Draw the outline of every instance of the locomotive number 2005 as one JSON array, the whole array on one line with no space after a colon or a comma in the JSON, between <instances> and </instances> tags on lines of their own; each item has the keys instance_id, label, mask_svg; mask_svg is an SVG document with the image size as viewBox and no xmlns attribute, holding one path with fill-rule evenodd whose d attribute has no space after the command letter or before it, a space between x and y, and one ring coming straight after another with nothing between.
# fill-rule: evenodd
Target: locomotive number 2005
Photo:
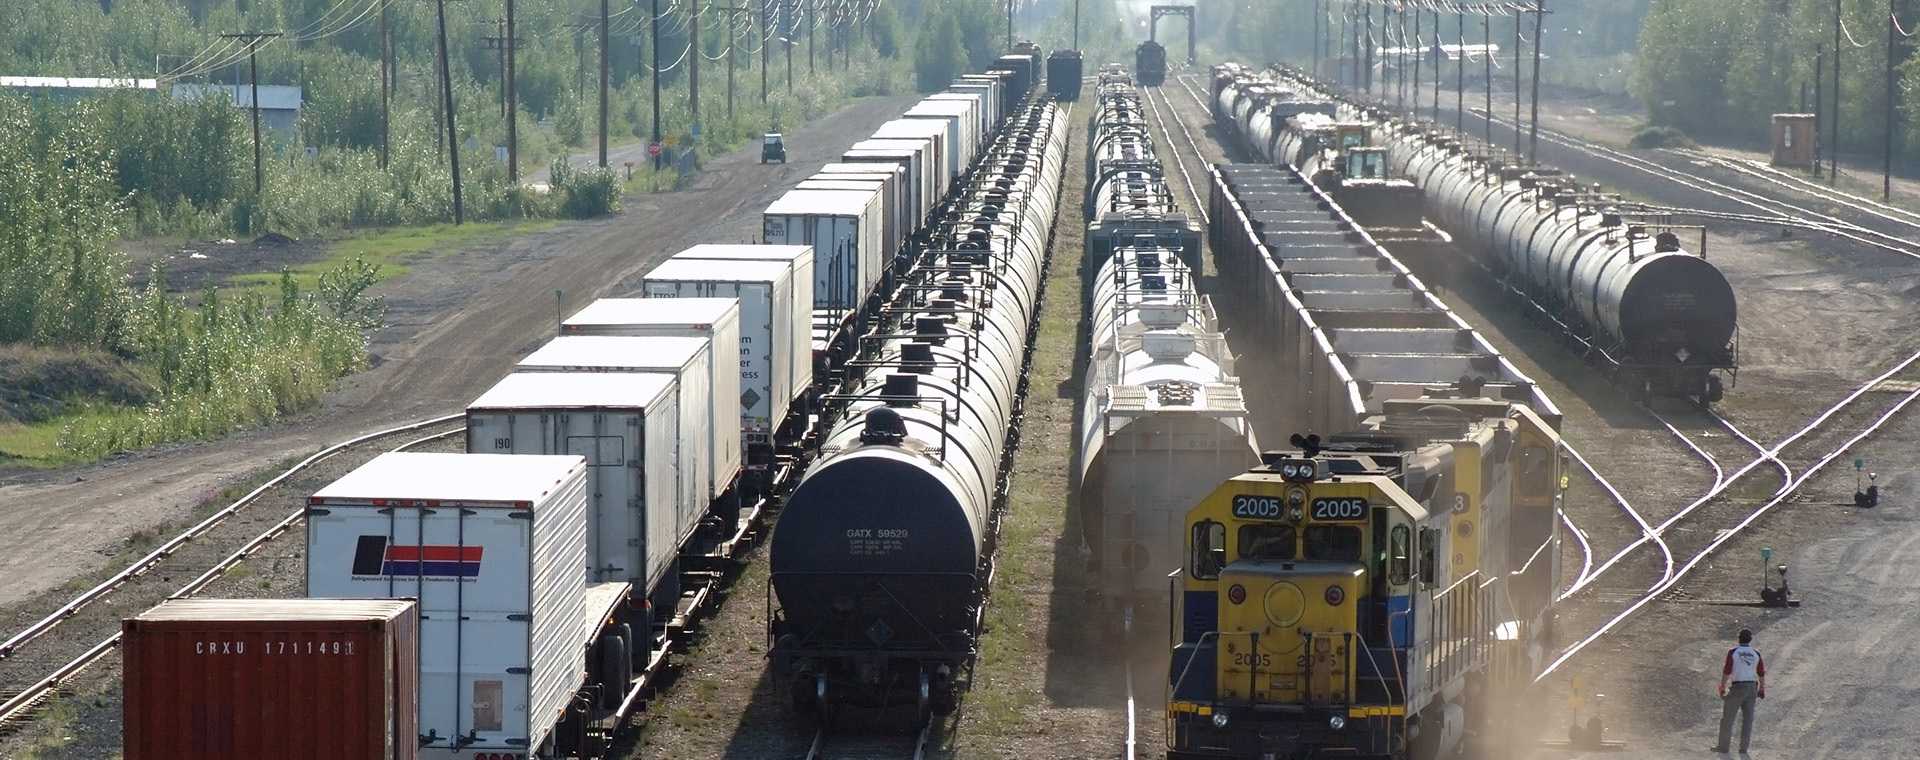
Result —
<instances>
[{"instance_id":1,"label":"locomotive number 2005","mask_svg":"<svg viewBox=\"0 0 1920 760\"><path fill-rule=\"evenodd\" d=\"M1331 520L1340 521L1365 520L1368 514L1368 501L1363 498L1319 498L1311 501L1311 517L1316 520Z\"/></svg>"},{"instance_id":2,"label":"locomotive number 2005","mask_svg":"<svg viewBox=\"0 0 1920 760\"><path fill-rule=\"evenodd\" d=\"M1236 495L1232 497L1231 510L1234 517L1242 519L1261 520L1283 520L1285 513L1282 500L1278 497L1249 495Z\"/></svg>"}]
</instances>

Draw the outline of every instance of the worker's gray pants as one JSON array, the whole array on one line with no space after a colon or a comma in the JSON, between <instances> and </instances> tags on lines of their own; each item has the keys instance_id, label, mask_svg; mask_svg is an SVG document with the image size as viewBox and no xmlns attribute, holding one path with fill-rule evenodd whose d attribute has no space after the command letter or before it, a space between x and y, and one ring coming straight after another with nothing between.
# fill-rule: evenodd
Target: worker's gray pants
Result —
<instances>
[{"instance_id":1,"label":"worker's gray pants","mask_svg":"<svg viewBox=\"0 0 1920 760\"><path fill-rule=\"evenodd\" d=\"M1727 693L1723 700L1723 712L1721 717L1718 743L1714 746L1727 749L1736 712L1740 713L1742 717L1739 751L1747 752L1753 727L1757 696L1757 684L1753 682L1737 682L1730 685Z\"/></svg>"}]
</instances>

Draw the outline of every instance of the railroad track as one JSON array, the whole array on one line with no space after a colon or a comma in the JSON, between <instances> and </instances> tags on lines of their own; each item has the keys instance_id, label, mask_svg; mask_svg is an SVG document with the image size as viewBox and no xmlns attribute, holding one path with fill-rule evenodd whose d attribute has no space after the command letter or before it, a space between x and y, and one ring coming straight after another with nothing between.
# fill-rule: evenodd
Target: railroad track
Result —
<instances>
[{"instance_id":1,"label":"railroad track","mask_svg":"<svg viewBox=\"0 0 1920 760\"><path fill-rule=\"evenodd\" d=\"M120 621L163 600L193 596L272 541L298 525L304 514L305 494L319 467L345 464L348 469L387 451L400 451L462 433L464 425L405 440L408 435L463 420L463 415L447 415L370 433L325 447L185 530L0 644L0 688L7 697L0 705L0 732L13 729L57 693L60 687L114 650L120 640ZM246 508L269 499L283 505L290 501L296 505L292 510L264 513ZM81 632L69 637L49 637L61 628ZM96 641L88 637L104 629L113 633ZM398 436L404 440L397 445L381 446ZM193 578L176 587L177 576Z\"/></svg>"},{"instance_id":2,"label":"railroad track","mask_svg":"<svg viewBox=\"0 0 1920 760\"><path fill-rule=\"evenodd\" d=\"M1655 527L1653 535L1665 537L1685 560L1650 588L1629 598L1627 607L1604 621L1596 630L1564 649L1538 678L1547 676L1651 602L1668 595L1707 558L1781 504L1806 498L1800 489L1835 460L1879 429L1920 398L1920 354L1914 354L1879 376L1863 384L1777 444L1765 448L1753 460L1720 479L1719 485ZM1754 471L1769 462L1781 472L1780 485L1760 497L1746 496L1733 489ZM1646 537L1607 560L1589 579L1589 583L1647 541ZM1729 431L1752 445L1753 441L1728 421L1713 414ZM1706 523L1705 528L1680 532L1672 529L1681 524Z\"/></svg>"},{"instance_id":3,"label":"railroad track","mask_svg":"<svg viewBox=\"0 0 1920 760\"><path fill-rule=\"evenodd\" d=\"M824 726L817 729L804 760L923 760L930 743L934 723L930 721L920 727L916 735L870 736L835 735Z\"/></svg>"},{"instance_id":4,"label":"railroad track","mask_svg":"<svg viewBox=\"0 0 1920 760\"><path fill-rule=\"evenodd\" d=\"M1920 259L1920 239L1910 236L1920 231L1920 219L1901 217L1880 211L1867 211L1880 222L1872 227L1818 210L1804 204L1756 192L1641 156L1551 130L1542 129L1541 139L1689 189L1734 205L1760 211L1761 216L1647 204L1630 204L1648 212L1684 215L1754 224L1770 224L1824 232L1891 254ZM1777 175L1753 170L1739 162L1704 153L1675 151L1672 155L1729 170L1755 179L1779 189L1866 211L1858 197L1823 189L1812 183L1793 183ZM1474 116L1510 130L1519 128L1514 122L1470 108ZM1876 227L1891 223L1898 232L1890 232Z\"/></svg>"}]
</instances>

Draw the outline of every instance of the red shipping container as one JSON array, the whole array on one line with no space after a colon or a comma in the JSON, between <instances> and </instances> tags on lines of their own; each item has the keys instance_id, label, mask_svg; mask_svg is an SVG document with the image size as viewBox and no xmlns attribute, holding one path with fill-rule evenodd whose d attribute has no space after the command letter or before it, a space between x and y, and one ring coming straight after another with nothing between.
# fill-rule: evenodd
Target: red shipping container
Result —
<instances>
[{"instance_id":1,"label":"red shipping container","mask_svg":"<svg viewBox=\"0 0 1920 760\"><path fill-rule=\"evenodd\" d=\"M417 754L418 610L412 600L272 599L167 601L123 623L124 751L125 760L240 759L413 760Z\"/></svg>"}]
</instances>

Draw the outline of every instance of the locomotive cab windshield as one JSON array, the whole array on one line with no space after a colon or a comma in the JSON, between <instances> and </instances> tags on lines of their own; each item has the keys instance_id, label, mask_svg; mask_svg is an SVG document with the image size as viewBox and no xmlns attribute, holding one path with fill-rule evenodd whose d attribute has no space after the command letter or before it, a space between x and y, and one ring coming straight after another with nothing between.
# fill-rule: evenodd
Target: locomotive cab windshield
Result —
<instances>
[{"instance_id":1,"label":"locomotive cab windshield","mask_svg":"<svg viewBox=\"0 0 1920 760\"><path fill-rule=\"evenodd\" d=\"M1387 172L1387 154L1385 148L1366 146L1355 146L1347 149L1344 159L1343 176L1348 179L1385 179Z\"/></svg>"}]
</instances>

